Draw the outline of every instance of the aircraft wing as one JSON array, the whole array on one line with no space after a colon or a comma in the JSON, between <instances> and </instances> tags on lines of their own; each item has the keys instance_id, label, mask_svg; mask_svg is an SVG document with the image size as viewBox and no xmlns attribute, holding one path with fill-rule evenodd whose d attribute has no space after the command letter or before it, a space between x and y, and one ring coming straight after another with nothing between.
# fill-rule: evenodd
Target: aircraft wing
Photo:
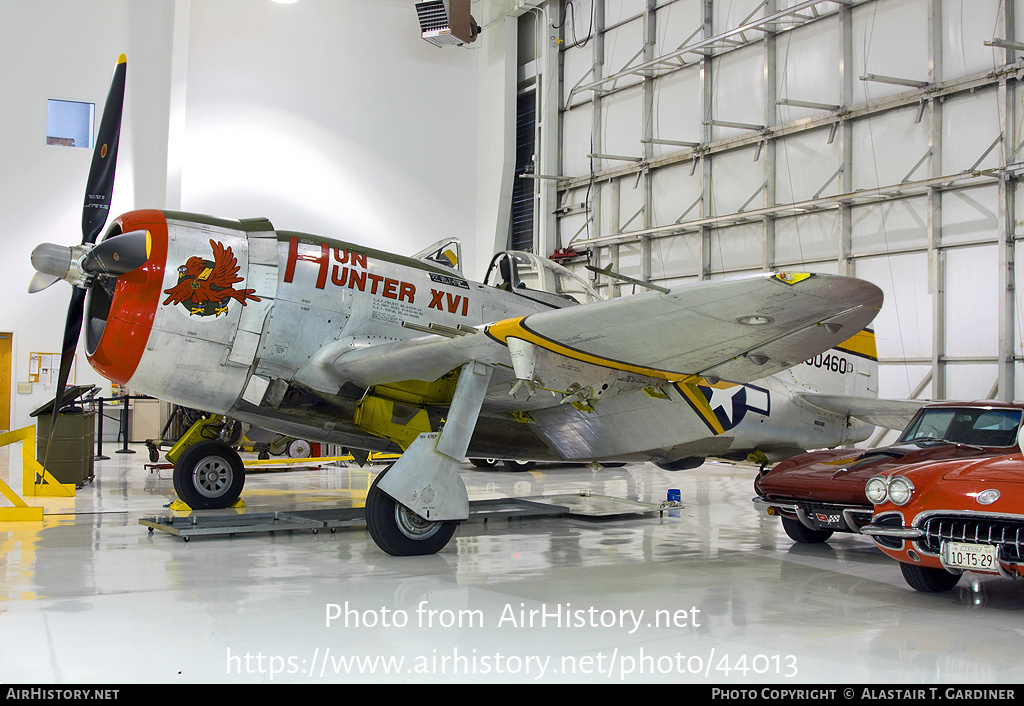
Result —
<instances>
[{"instance_id":1,"label":"aircraft wing","mask_svg":"<svg viewBox=\"0 0 1024 706\"><path fill-rule=\"evenodd\" d=\"M545 311L443 335L431 335L344 352L338 358L323 360L340 382L351 381L363 387L407 380L432 381L469 360L509 366L508 339L517 338L574 361L672 382L694 375L740 383L762 378L795 365L849 338L868 324L882 307L882 291L866 281L833 275L776 273L678 286L665 293L648 292L610 300Z\"/></svg>"},{"instance_id":2,"label":"aircraft wing","mask_svg":"<svg viewBox=\"0 0 1024 706\"><path fill-rule=\"evenodd\" d=\"M806 393L800 396L811 404L830 412L842 414L886 429L903 430L920 408L927 404L927 401L882 399L836 395Z\"/></svg>"}]
</instances>

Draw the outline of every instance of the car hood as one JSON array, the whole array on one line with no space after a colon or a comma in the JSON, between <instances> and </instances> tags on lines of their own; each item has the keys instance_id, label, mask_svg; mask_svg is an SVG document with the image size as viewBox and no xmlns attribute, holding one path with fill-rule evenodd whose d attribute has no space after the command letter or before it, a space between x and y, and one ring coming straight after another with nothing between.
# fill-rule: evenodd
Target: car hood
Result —
<instances>
[{"instance_id":1,"label":"car hood","mask_svg":"<svg viewBox=\"0 0 1024 706\"><path fill-rule=\"evenodd\" d=\"M1024 460L1020 453L980 460L972 463L952 464L950 469L943 473L942 478L947 481L967 481L975 483L1008 484L1024 484Z\"/></svg>"},{"instance_id":2,"label":"car hood","mask_svg":"<svg viewBox=\"0 0 1024 706\"><path fill-rule=\"evenodd\" d=\"M898 475L905 475L916 486L911 502L903 506L897 506L890 502L875 506L875 515L897 510L909 518L916 518L923 513L977 511L1001 514L1024 514L1024 506L1020 503L1023 497L1017 486L1024 483L1024 458L1017 452L1011 454L970 461L951 461L908 467L899 471ZM1001 494L996 501L982 506L976 502L980 493L986 490L1000 490Z\"/></svg>"},{"instance_id":3,"label":"car hood","mask_svg":"<svg viewBox=\"0 0 1024 706\"><path fill-rule=\"evenodd\" d=\"M787 498L841 503L868 504L864 494L864 485L873 476L892 472L908 466L961 459L974 459L1006 454L1006 449L995 450L944 443L923 443L919 444L905 444L864 451L836 450L814 452L795 457L777 465L757 481L756 488L765 499Z\"/></svg>"}]
</instances>

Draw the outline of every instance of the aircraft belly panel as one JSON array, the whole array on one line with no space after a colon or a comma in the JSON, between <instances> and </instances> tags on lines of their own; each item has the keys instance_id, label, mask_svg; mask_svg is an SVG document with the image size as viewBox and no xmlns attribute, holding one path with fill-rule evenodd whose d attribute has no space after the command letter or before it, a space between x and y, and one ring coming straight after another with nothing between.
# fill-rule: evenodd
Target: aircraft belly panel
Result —
<instances>
[{"instance_id":1,"label":"aircraft belly panel","mask_svg":"<svg viewBox=\"0 0 1024 706\"><path fill-rule=\"evenodd\" d=\"M318 426L310 423L309 417L297 412L294 418L279 410L255 409L252 405L242 404L230 411L232 417L265 430L318 442L331 443L351 448L377 452L399 453L401 449L387 439L366 435L351 425L330 423Z\"/></svg>"},{"instance_id":2,"label":"aircraft belly panel","mask_svg":"<svg viewBox=\"0 0 1024 706\"><path fill-rule=\"evenodd\" d=\"M633 454L672 459L675 453L722 455L733 453L744 455L754 451L786 453L838 445L847 441L856 430L847 429L846 418L801 405L774 380L764 380L745 385L693 383L624 392L595 402L581 409L569 404L530 411L533 431L566 458L613 458Z\"/></svg>"},{"instance_id":3,"label":"aircraft belly panel","mask_svg":"<svg viewBox=\"0 0 1024 706\"><path fill-rule=\"evenodd\" d=\"M580 410L569 404L532 412L535 432L567 459L609 458L645 452L694 441L707 436L706 426L678 400L651 397L642 389L619 394L594 404L591 412Z\"/></svg>"}]
</instances>

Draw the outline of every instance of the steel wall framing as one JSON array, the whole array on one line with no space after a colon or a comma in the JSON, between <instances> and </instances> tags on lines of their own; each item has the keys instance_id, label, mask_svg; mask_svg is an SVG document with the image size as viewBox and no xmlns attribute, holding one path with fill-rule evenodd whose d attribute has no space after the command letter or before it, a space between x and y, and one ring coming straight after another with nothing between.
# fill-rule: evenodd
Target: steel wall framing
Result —
<instances>
[{"instance_id":1,"label":"steel wall framing","mask_svg":"<svg viewBox=\"0 0 1024 706\"><path fill-rule=\"evenodd\" d=\"M556 38L558 61L546 60L540 73L547 86L558 85L557 129L540 134L537 190L547 209L538 219L538 250L549 253L561 247L589 251L589 261L662 285L756 271L797 268L857 275L875 281L887 291L887 307L878 320L883 396L1021 398L1021 310L1017 301L1018 175L1024 164L1020 127L1024 46L1015 42L1021 0L981 3L992 17L992 66L977 70L965 50L946 61L965 0L734 0L572 0L571 24L565 20L571 3L550 1L540 31L543 39ZM880 40L912 43L926 59L927 75L894 76L868 73L868 40L855 44L855 30L890 13L917 18L914 26L882 28ZM788 51L802 41L830 62L828 96L802 96L786 82L800 82L779 57L781 40ZM873 153L864 145L895 126L907 126L906 150L922 148L912 157ZM659 122L658 100L678 106L679 121ZM726 74L748 94L739 96L715 80ZM595 284L617 297L623 285L603 278ZM686 37L676 48L662 46L667 36ZM809 171L820 175L820 188L808 187ZM722 26L739 7L746 16ZM556 120L550 99L545 125Z\"/></svg>"}]
</instances>

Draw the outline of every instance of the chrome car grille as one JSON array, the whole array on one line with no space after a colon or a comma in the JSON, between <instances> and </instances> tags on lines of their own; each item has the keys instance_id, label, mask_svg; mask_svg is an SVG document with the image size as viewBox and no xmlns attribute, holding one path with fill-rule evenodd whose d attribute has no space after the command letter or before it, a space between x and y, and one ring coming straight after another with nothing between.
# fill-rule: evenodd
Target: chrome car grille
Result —
<instances>
[{"instance_id":1,"label":"chrome car grille","mask_svg":"<svg viewBox=\"0 0 1024 706\"><path fill-rule=\"evenodd\" d=\"M1024 521L998 518L939 515L926 518L919 526L926 534L916 542L921 549L932 554L939 554L942 542L948 540L1001 546L1000 558L1005 562L1020 562L1024 556Z\"/></svg>"}]
</instances>

